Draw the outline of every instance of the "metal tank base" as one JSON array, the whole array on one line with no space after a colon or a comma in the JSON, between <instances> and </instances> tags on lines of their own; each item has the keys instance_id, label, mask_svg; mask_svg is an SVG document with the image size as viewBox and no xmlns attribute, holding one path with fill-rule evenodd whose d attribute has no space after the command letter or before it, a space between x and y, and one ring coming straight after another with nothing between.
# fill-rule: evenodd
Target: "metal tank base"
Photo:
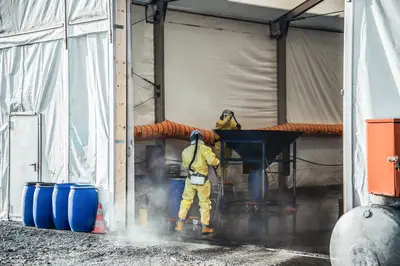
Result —
<instances>
[{"instance_id":1,"label":"metal tank base","mask_svg":"<svg viewBox=\"0 0 400 266\"><path fill-rule=\"evenodd\" d=\"M331 263L333 266L356 265L387 266L400 265L400 209L381 205L373 205L369 206L357 207L346 213L339 219L333 230L330 242L330 251Z\"/></svg>"}]
</instances>

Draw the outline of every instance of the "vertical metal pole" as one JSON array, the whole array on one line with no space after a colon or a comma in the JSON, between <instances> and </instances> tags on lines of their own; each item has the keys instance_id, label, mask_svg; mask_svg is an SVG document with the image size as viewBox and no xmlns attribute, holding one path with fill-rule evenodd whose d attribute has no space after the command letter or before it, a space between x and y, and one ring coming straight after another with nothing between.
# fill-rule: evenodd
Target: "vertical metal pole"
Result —
<instances>
[{"instance_id":1,"label":"vertical metal pole","mask_svg":"<svg viewBox=\"0 0 400 266\"><path fill-rule=\"evenodd\" d=\"M64 0L64 40L63 63L63 71L64 75L63 82L63 93L65 101L64 118L66 128L64 134L64 143L65 147L64 162L65 171L64 169L65 182L70 182L69 169L69 164L70 156L69 152L70 140L69 142L70 134L70 129L69 131L70 123L70 102L69 79L69 57L68 26L68 9L67 0ZM42 147L39 148L42 149Z\"/></svg>"},{"instance_id":2,"label":"vertical metal pole","mask_svg":"<svg viewBox=\"0 0 400 266\"><path fill-rule=\"evenodd\" d=\"M269 235L269 223L268 204L265 198L265 187L266 177L265 170L266 172L266 167L265 163L266 159L265 142L264 141L261 143L262 147L262 164L261 162L262 174L261 176L262 180L262 201L260 207L260 214L264 222L264 226L265 234Z\"/></svg>"},{"instance_id":3,"label":"vertical metal pole","mask_svg":"<svg viewBox=\"0 0 400 266\"><path fill-rule=\"evenodd\" d=\"M292 175L293 189L293 207L296 207L297 202L296 201L296 187L297 179L296 175L297 163L297 145L296 141L292 143L293 147L293 159L292 163L293 169Z\"/></svg>"},{"instance_id":4,"label":"vertical metal pole","mask_svg":"<svg viewBox=\"0 0 400 266\"><path fill-rule=\"evenodd\" d=\"M224 140L221 139L221 143L220 158L221 158L220 162L221 180L221 193L223 197L224 195L224 184L225 176L224 165L225 161L224 154L224 146L225 144Z\"/></svg>"},{"instance_id":5,"label":"vertical metal pole","mask_svg":"<svg viewBox=\"0 0 400 266\"><path fill-rule=\"evenodd\" d=\"M262 201L266 200L265 199L265 142L260 143L262 144L262 161L261 165L262 171Z\"/></svg>"},{"instance_id":6,"label":"vertical metal pole","mask_svg":"<svg viewBox=\"0 0 400 266\"><path fill-rule=\"evenodd\" d=\"M11 171L11 134L12 128L11 113L9 116L9 120L8 139L8 173L7 192L7 196L6 194L7 202L7 220L10 220L10 206L11 208L10 201L10 189Z\"/></svg>"},{"instance_id":7,"label":"vertical metal pole","mask_svg":"<svg viewBox=\"0 0 400 266\"><path fill-rule=\"evenodd\" d=\"M127 137L127 146L128 150L127 159L127 196L128 200L127 207L128 211L127 212L127 225L135 225L135 175L134 152L134 90L132 70L133 59L132 56L132 6L131 1L127 1L127 57L127 96L128 94L127 102L128 106L127 111L128 124Z\"/></svg>"},{"instance_id":8,"label":"vertical metal pole","mask_svg":"<svg viewBox=\"0 0 400 266\"><path fill-rule=\"evenodd\" d=\"M154 88L155 92L155 123L163 122L165 119L165 60L164 53L165 49L164 44L164 16L165 18L164 6L165 0L157 0L157 8L160 13L160 22L154 25L154 81L157 86Z\"/></svg>"},{"instance_id":9,"label":"vertical metal pole","mask_svg":"<svg viewBox=\"0 0 400 266\"><path fill-rule=\"evenodd\" d=\"M38 114L38 181L40 182L44 181L42 179L42 115L40 114ZM69 175L67 181L68 183L69 181ZM69 149L68 147L65 148ZM68 166L69 165L65 166L68 167Z\"/></svg>"},{"instance_id":10,"label":"vertical metal pole","mask_svg":"<svg viewBox=\"0 0 400 266\"><path fill-rule=\"evenodd\" d=\"M115 132L116 134L115 125L115 118L116 104L115 100L116 96L115 90L116 78L116 66L114 58L116 53L115 36L115 31L114 26L116 5L114 0L110 0L109 3L109 59L109 86L110 90L109 105L109 132L109 140L109 181L108 179L109 195L110 209L108 210L109 216L108 214L109 219L110 229L111 230L115 229L116 225L115 220L115 210L114 206L115 202L115 181L116 177L115 168L115 156Z\"/></svg>"},{"instance_id":11,"label":"vertical metal pole","mask_svg":"<svg viewBox=\"0 0 400 266\"><path fill-rule=\"evenodd\" d=\"M292 177L293 187L293 208L297 209L296 206L297 206L296 191L296 187L297 179L296 175L297 163L297 145L296 141L294 142L293 143L293 159L292 163L293 169ZM293 233L296 233L297 225L297 210L293 213L293 217L292 222L293 222L292 227Z\"/></svg>"},{"instance_id":12,"label":"vertical metal pole","mask_svg":"<svg viewBox=\"0 0 400 266\"><path fill-rule=\"evenodd\" d=\"M287 92L286 59L286 35L278 36L277 43L277 71L278 93L277 99L278 109L278 124L281 125L287 123ZM283 147L281 158L281 162L279 164L279 174L278 183L279 189L281 193L286 189L286 177L290 175L290 145Z\"/></svg>"},{"instance_id":13,"label":"vertical metal pole","mask_svg":"<svg viewBox=\"0 0 400 266\"><path fill-rule=\"evenodd\" d=\"M354 128L353 123L353 118L354 110L353 99L354 95L353 88L353 50L354 14L354 1L346 1L345 4L344 31L344 64L343 69L344 87L343 126L344 124L343 139L343 159L344 163L343 172L343 184L344 206L344 213L345 213L355 207L354 196L354 187L353 176L354 172L353 157L353 132Z\"/></svg>"},{"instance_id":14,"label":"vertical metal pole","mask_svg":"<svg viewBox=\"0 0 400 266\"><path fill-rule=\"evenodd\" d=\"M67 6L68 8L67 1L68 0L64 0L64 31L64 47L66 51L68 48L68 13Z\"/></svg>"},{"instance_id":15,"label":"vertical metal pole","mask_svg":"<svg viewBox=\"0 0 400 266\"><path fill-rule=\"evenodd\" d=\"M221 195L222 201L224 201L223 196L224 198L224 182L225 178L224 163L225 163L224 152L225 141L221 139L221 148L220 153L221 151L220 158L221 158L220 161L221 181ZM222 214L221 212L220 219L220 224L221 228L224 228L224 219ZM220 213L221 211L221 199L220 201L220 206L218 206Z\"/></svg>"}]
</instances>

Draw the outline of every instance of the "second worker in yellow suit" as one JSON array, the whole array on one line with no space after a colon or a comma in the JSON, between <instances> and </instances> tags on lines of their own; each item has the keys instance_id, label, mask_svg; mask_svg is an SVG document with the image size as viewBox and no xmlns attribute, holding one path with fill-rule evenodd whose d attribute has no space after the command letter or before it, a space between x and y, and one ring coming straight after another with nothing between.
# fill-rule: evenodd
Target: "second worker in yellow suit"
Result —
<instances>
[{"instance_id":1,"label":"second worker in yellow suit","mask_svg":"<svg viewBox=\"0 0 400 266\"><path fill-rule=\"evenodd\" d=\"M210 198L211 192L211 185L208 179L208 166L218 167L219 163L219 160L213 152L211 148L205 145L203 141L203 137L200 131L196 130L191 133L190 137L191 145L183 150L182 155L182 166L186 169L188 169L189 174L185 181L185 186L178 215L179 220L175 229L177 231L182 231L185 219L190 208L196 193L198 194L202 227L202 234L208 234L213 233L214 229L210 227L210 222L211 202Z\"/></svg>"},{"instance_id":2,"label":"second worker in yellow suit","mask_svg":"<svg viewBox=\"0 0 400 266\"><path fill-rule=\"evenodd\" d=\"M228 110L224 110L220 118L216 123L216 129L219 130L240 130L242 126L238 123L234 117L234 113L232 111ZM215 153L218 159L221 159L221 143L218 139L215 143ZM227 159L231 158L232 154L232 149L228 148L225 143L224 148L224 158ZM227 173L227 168L225 162L224 165L220 165L220 166L218 170L218 175L221 176L222 174L221 168L223 168L226 177Z\"/></svg>"}]
</instances>

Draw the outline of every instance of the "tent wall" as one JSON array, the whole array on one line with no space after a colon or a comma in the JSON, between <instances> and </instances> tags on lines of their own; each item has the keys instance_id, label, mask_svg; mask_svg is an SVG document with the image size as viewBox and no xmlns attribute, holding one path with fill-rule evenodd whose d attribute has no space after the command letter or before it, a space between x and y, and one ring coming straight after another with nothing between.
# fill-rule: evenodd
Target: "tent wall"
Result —
<instances>
[{"instance_id":1,"label":"tent wall","mask_svg":"<svg viewBox=\"0 0 400 266\"><path fill-rule=\"evenodd\" d=\"M343 38L343 34L339 33L310 30L290 28L287 40L287 117L288 123L332 124L342 124L342 97L341 93L342 82ZM335 166L321 166L299 161L297 167L297 186L314 186L342 184L343 171L341 166L342 162L342 139L338 137L318 138L303 137L298 140L297 157L306 160Z\"/></svg>"},{"instance_id":2,"label":"tent wall","mask_svg":"<svg viewBox=\"0 0 400 266\"><path fill-rule=\"evenodd\" d=\"M109 61L109 33L110 29L108 0L97 1L93 0L87 1L71 0L66 3L67 11L65 15L63 1L42 0L38 1L15 1L7 0L0 3L0 65L2 76L0 80L0 107L1 149L0 176L3 189L7 187L8 173L8 116L13 112L34 112L42 114L43 120L42 155L42 181L63 182L91 182L100 185L107 191L109 184L109 169L110 155L109 151L110 123L109 105L110 89L109 89L111 69ZM7 196L3 195L3 206L7 207ZM65 28L65 17L69 19ZM19 178L13 175L9 178ZM3 208L4 213L9 210Z\"/></svg>"},{"instance_id":3,"label":"tent wall","mask_svg":"<svg viewBox=\"0 0 400 266\"><path fill-rule=\"evenodd\" d=\"M400 13L400 2L395 0L374 0L370 1L356 0L346 4L347 17L345 30L346 38L345 54L346 62L345 68L350 72L345 79L345 130L345 144L349 145L346 149L345 172L347 210L355 206L368 204L366 164L366 134L365 119L400 118L400 71L399 64L400 56L398 48L400 44L400 29L397 24Z\"/></svg>"}]
</instances>

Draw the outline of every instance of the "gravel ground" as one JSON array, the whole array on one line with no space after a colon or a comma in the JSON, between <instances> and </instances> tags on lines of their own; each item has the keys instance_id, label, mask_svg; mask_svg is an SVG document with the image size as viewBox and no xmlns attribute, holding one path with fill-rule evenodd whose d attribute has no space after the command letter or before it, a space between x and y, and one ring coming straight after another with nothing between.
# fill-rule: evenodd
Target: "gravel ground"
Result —
<instances>
[{"instance_id":1,"label":"gravel ground","mask_svg":"<svg viewBox=\"0 0 400 266\"><path fill-rule=\"evenodd\" d=\"M283 266L298 265L308 266L313 265L330 265L329 260L326 256L281 250L273 250L256 246L246 246L226 247L197 243L186 243L174 241L169 241L141 233L127 232L122 236L112 235L98 235L69 232L65 231L47 230L23 227L20 223L0 221L0 265L7 265L142 265L266 265L279 265Z\"/></svg>"}]
</instances>

